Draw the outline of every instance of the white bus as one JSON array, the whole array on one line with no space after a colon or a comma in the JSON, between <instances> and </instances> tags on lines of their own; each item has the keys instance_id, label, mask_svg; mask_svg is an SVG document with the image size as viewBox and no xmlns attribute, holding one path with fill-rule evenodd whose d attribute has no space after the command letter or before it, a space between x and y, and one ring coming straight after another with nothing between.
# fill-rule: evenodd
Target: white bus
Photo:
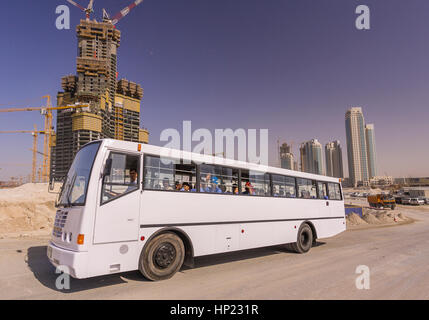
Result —
<instances>
[{"instance_id":1,"label":"white bus","mask_svg":"<svg viewBox=\"0 0 429 320\"><path fill-rule=\"evenodd\" d=\"M304 253L310 250L316 239L334 236L345 230L345 215L342 191L339 179L199 154L142 144L107 139L89 143L78 152L64 182L57 204L58 209L47 254L53 266L67 266L72 277L80 279L108 274L138 270L148 279L156 281L170 278L184 265L193 266L194 257L267 246L285 244L294 251Z\"/></svg>"}]
</instances>

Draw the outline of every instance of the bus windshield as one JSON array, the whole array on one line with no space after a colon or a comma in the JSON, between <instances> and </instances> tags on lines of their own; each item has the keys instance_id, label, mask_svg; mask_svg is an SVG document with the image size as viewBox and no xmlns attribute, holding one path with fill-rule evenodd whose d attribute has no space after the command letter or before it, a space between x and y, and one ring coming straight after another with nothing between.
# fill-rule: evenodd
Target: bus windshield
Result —
<instances>
[{"instance_id":1,"label":"bus windshield","mask_svg":"<svg viewBox=\"0 0 429 320\"><path fill-rule=\"evenodd\" d=\"M58 205L63 206L67 206L84 205L86 200L86 193L88 186L89 178L94 161L101 142L96 142L83 147L77 154L69 171L66 179L63 185L59 198Z\"/></svg>"}]
</instances>

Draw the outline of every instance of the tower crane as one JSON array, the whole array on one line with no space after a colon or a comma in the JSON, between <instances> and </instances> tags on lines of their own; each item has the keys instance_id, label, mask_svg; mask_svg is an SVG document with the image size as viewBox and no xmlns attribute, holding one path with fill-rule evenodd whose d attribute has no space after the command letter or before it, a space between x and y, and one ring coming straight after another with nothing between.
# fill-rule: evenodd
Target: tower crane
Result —
<instances>
[{"instance_id":1,"label":"tower crane","mask_svg":"<svg viewBox=\"0 0 429 320\"><path fill-rule=\"evenodd\" d=\"M104 22L108 22L114 25L115 25L123 18L130 13L131 9L132 10L141 3L144 1L142 0L135 0L129 5L123 9L111 18L110 17L110 16L104 8L103 11L103 20ZM94 12L93 7L93 0L90 1L88 6L89 7L85 8L74 1L72 0L67 0L68 2L83 11L86 15L86 19L88 20L90 19L90 15Z\"/></svg>"},{"instance_id":2,"label":"tower crane","mask_svg":"<svg viewBox=\"0 0 429 320\"><path fill-rule=\"evenodd\" d=\"M38 131L36 125L34 125L34 130L30 131L31 130L24 130L4 131L0 131L0 134L5 134L26 133L31 133L33 137L33 147L32 152L33 150L32 167L32 182L35 183L36 181L37 161L37 153L38 153L37 149L38 135L42 134L46 135L44 131Z\"/></svg>"},{"instance_id":3,"label":"tower crane","mask_svg":"<svg viewBox=\"0 0 429 320\"><path fill-rule=\"evenodd\" d=\"M90 0L90 1L87 8L85 8L80 5L74 1L72 0L67 0L69 3L75 6L84 12L85 12L86 16L86 19L89 20L90 18L91 13L95 12L94 11L93 8L93 4L94 0Z\"/></svg>"},{"instance_id":4,"label":"tower crane","mask_svg":"<svg viewBox=\"0 0 429 320\"><path fill-rule=\"evenodd\" d=\"M51 155L52 139L54 132L52 125L53 117L52 110L61 110L72 109L85 108L90 106L87 104L74 105L68 106L56 107L52 107L51 102L51 97L48 95L41 97L48 100L46 106L38 107L11 108L4 109L0 109L0 113L22 112L27 111L39 111L44 117L44 132L43 130L44 138L43 155L42 172L43 182L49 182Z\"/></svg>"}]
</instances>

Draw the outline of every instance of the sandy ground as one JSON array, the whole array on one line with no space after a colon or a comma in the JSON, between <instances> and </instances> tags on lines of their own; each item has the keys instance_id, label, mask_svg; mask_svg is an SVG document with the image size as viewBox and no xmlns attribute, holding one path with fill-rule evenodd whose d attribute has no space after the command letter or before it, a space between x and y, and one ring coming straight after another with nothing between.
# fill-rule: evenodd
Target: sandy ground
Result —
<instances>
[{"instance_id":1,"label":"sandy ground","mask_svg":"<svg viewBox=\"0 0 429 320\"><path fill-rule=\"evenodd\" d=\"M56 195L47 193L47 185L26 185L14 190L0 190L0 215L3 238L0 243L0 299L177 299L182 300L205 299L429 299L429 239L427 232L429 225L429 206L412 207L399 205L395 211L369 209L365 198L346 199L346 203L362 205L368 216L360 222L348 223L348 231L329 239L322 239L307 254L301 255L287 251L283 246L271 247L197 258L195 269L184 268L170 280L161 282L148 282L137 271L82 280L71 279L71 289L61 291L54 286L57 276L46 256L46 248L55 211L53 205ZM370 268L370 290L357 290L355 283L357 276L356 267L364 264ZM395 222L391 216L401 218Z\"/></svg>"},{"instance_id":2,"label":"sandy ground","mask_svg":"<svg viewBox=\"0 0 429 320\"><path fill-rule=\"evenodd\" d=\"M13 189L0 189L0 238L7 238L32 235L45 235L49 234L52 228L56 210L54 206L57 194L48 192L48 184L33 184L29 183Z\"/></svg>"},{"instance_id":3,"label":"sandy ground","mask_svg":"<svg viewBox=\"0 0 429 320\"><path fill-rule=\"evenodd\" d=\"M406 212L411 208L414 210L429 210L429 206L424 206L416 207L397 205L395 210L370 208L366 199L367 198L353 198L345 197L345 204L351 204L363 207L363 216L361 217L356 214L351 214L347 216L347 230L354 230L375 227L386 226L391 226L403 224L408 224L414 221L412 218L407 216Z\"/></svg>"},{"instance_id":4,"label":"sandy ground","mask_svg":"<svg viewBox=\"0 0 429 320\"><path fill-rule=\"evenodd\" d=\"M137 272L132 272L81 280L71 279L71 290L60 291L55 288L56 274L46 257L47 237L38 237L0 240L0 299L177 299L182 300L205 299L429 299L429 239L427 232L429 225L429 206L401 208L407 216L413 219L414 223L384 227L375 227L348 231L329 239L322 239L309 253L302 255L289 252L282 246L271 247L197 258L195 269L183 269L170 280L159 282L148 282ZM360 290L356 288L356 268L360 265L367 265L370 271L370 290Z\"/></svg>"}]
</instances>

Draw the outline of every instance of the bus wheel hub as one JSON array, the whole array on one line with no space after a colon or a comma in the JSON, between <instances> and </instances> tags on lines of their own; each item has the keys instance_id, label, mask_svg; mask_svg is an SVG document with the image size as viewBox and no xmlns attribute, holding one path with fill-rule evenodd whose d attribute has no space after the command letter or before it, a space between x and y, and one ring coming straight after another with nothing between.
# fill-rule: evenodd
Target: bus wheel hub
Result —
<instances>
[{"instance_id":1,"label":"bus wheel hub","mask_svg":"<svg viewBox=\"0 0 429 320\"><path fill-rule=\"evenodd\" d=\"M176 251L173 245L169 243L163 243L158 247L154 253L154 260L157 266L163 269L168 267L175 259L176 255Z\"/></svg>"}]
</instances>

